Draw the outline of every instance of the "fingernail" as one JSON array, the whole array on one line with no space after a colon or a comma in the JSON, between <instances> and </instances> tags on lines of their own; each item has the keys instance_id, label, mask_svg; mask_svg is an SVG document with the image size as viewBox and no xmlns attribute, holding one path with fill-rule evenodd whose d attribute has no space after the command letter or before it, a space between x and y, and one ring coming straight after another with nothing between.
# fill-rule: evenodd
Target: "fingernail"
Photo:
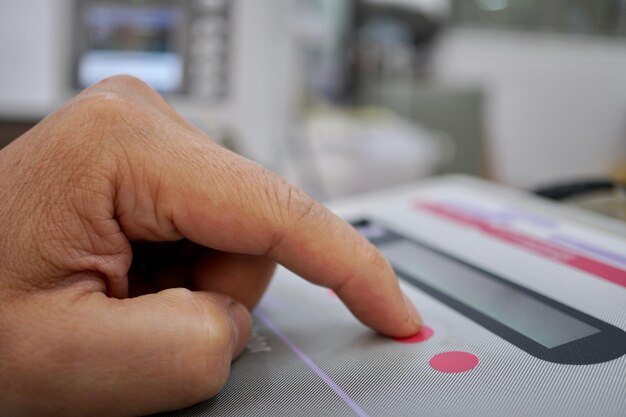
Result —
<instances>
[{"instance_id":1,"label":"fingernail","mask_svg":"<svg viewBox=\"0 0 626 417\"><path fill-rule=\"evenodd\" d=\"M241 354L245 348L251 335L252 325L252 319L249 312L245 306L235 301L232 301L228 308L229 315L233 326L235 339L233 345L233 358L235 358Z\"/></svg>"},{"instance_id":2,"label":"fingernail","mask_svg":"<svg viewBox=\"0 0 626 417\"><path fill-rule=\"evenodd\" d=\"M415 325L419 327L422 323L422 321L421 317L413 303L407 296L406 294L403 294L404 302L410 319L413 323Z\"/></svg>"}]
</instances>

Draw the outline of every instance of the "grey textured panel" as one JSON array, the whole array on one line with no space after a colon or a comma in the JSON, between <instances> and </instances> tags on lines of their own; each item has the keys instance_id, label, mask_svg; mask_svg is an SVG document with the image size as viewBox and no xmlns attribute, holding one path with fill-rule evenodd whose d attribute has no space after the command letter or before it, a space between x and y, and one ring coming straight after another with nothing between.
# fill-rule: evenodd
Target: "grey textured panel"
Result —
<instances>
[{"instance_id":1,"label":"grey textured panel","mask_svg":"<svg viewBox=\"0 0 626 417\"><path fill-rule=\"evenodd\" d=\"M357 323L338 300L325 290L311 285L285 271L281 271L260 308L261 314L274 324L300 349L355 403L369 416L556 416L625 416L626 357L602 364L586 366L559 365L542 361L532 357L440 303L412 288L404 287L424 314L424 320L436 331L432 339L420 344L403 344L375 334ZM257 317L257 333L248 352L234 364L231 378L224 391L214 398L171 416L355 416L356 412ZM469 372L454 374L440 373L429 366L429 359L438 353L455 350L469 351L480 358L479 366Z\"/></svg>"},{"instance_id":2,"label":"grey textured panel","mask_svg":"<svg viewBox=\"0 0 626 417\"><path fill-rule=\"evenodd\" d=\"M626 417L626 356L593 365L566 365L544 361L534 357L434 298L405 283L402 287L420 310L426 324L434 330L433 337L421 343L405 344L378 335L359 324L340 301L325 289L314 286L281 268L256 314L256 334L247 351L233 366L232 376L224 390L215 398L169 416L418 416L517 417L540 416L565 417ZM621 329L626 330L626 288L605 279L491 238L472 228L466 228L414 210L415 194L401 194L391 204L388 196L377 209L366 202L353 209L404 236L412 237L461 260ZM447 351L462 351L474 354L479 360L478 366L466 372L444 373L436 370L428 363L434 356ZM597 237L606 247L624 254L623 239L610 244L609 235ZM506 194L506 204L522 201L522 197ZM578 237L590 236L595 229L580 229ZM482 188L468 183L469 194ZM479 201L487 200L490 193L474 196ZM612 226L603 230L620 229ZM464 291L455 286L454 292Z\"/></svg>"},{"instance_id":3,"label":"grey textured panel","mask_svg":"<svg viewBox=\"0 0 626 417\"><path fill-rule=\"evenodd\" d=\"M273 334L257 320L255 335L258 341L259 336L271 347L271 351L254 352L250 350L234 363L228 384L217 397L170 415L185 416L276 416L284 415L295 416L329 415L346 416L354 416L353 412L331 389Z\"/></svg>"}]
</instances>

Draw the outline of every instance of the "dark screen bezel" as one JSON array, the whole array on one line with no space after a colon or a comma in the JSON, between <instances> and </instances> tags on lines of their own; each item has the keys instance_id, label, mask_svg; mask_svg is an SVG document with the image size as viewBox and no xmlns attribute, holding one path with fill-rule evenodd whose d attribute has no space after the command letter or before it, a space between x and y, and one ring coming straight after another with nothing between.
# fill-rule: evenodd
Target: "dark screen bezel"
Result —
<instances>
[{"instance_id":1,"label":"dark screen bezel","mask_svg":"<svg viewBox=\"0 0 626 417\"><path fill-rule=\"evenodd\" d=\"M596 328L599 332L552 348L548 348L502 323L482 313L411 275L392 265L400 278L452 308L483 327L533 356L540 359L554 363L576 365L603 363L620 357L626 353L626 333L619 328L529 289L484 269L478 267L415 239L406 237L391 231L379 224L375 224L385 231L384 235L370 240L375 246L379 246L396 241L407 241L417 245L465 268L470 269L528 296L581 322ZM368 219L351 223L356 227L372 224Z\"/></svg>"}]
</instances>

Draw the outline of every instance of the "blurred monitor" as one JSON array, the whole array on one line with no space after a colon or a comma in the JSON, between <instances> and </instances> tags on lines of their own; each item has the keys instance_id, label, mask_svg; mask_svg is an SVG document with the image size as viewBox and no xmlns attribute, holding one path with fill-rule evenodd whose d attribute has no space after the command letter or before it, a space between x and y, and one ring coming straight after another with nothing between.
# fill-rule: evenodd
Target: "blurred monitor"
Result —
<instances>
[{"instance_id":1,"label":"blurred monitor","mask_svg":"<svg viewBox=\"0 0 626 417\"><path fill-rule=\"evenodd\" d=\"M75 23L75 57L74 86L80 89L109 76L122 73L139 77L161 92L217 99L224 96L227 76L229 25L228 13L231 1L227 0L152 0L148 1L134 0L77 0Z\"/></svg>"},{"instance_id":2,"label":"blurred monitor","mask_svg":"<svg viewBox=\"0 0 626 417\"><path fill-rule=\"evenodd\" d=\"M81 18L86 32L87 46L79 58L78 69L78 82L82 88L106 77L121 72L133 75L141 78L163 92L179 92L183 87L184 76L183 57L177 31L183 17L181 11L174 6L154 5L139 7L127 4L87 4Z\"/></svg>"}]
</instances>

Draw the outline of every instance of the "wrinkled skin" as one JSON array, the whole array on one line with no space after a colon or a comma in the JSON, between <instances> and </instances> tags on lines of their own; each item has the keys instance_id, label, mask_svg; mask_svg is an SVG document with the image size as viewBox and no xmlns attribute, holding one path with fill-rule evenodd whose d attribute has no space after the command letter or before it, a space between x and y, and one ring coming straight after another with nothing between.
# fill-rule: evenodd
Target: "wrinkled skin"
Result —
<instances>
[{"instance_id":1,"label":"wrinkled skin","mask_svg":"<svg viewBox=\"0 0 626 417\"><path fill-rule=\"evenodd\" d=\"M409 336L419 330L419 316L403 298L393 272L381 254L350 227L306 195L267 170L218 146L180 117L157 93L135 78L117 76L94 85L0 152L0 403L0 415L22 416L41 415L135 415L182 408L215 395L227 381L231 361L243 351L251 332L250 310L255 306L267 286L277 261L312 282L333 289L358 319L379 332L394 336Z\"/></svg>"}]
</instances>

